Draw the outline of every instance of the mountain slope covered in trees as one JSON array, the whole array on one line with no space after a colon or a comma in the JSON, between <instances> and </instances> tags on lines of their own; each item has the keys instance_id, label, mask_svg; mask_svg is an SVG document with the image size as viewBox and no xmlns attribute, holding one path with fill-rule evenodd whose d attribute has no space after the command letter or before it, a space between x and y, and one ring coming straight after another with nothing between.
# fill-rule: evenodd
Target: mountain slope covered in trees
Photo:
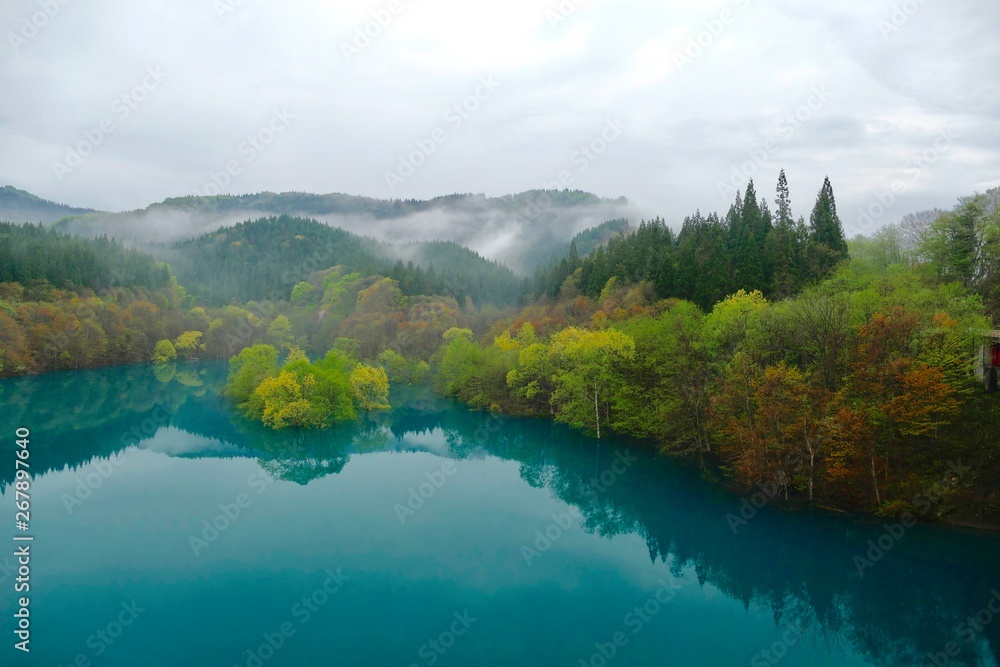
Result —
<instances>
[{"instance_id":1,"label":"mountain slope covered in trees","mask_svg":"<svg viewBox=\"0 0 1000 667\"><path fill-rule=\"evenodd\" d=\"M670 230L656 223L620 240L606 252L617 260L595 297L578 287L587 259L567 278L555 298L546 298L497 323L484 337L469 331L450 331L434 359L436 388L475 407L529 415L547 415L600 436L611 431L651 440L670 453L696 459L709 477L725 476L742 488L774 488L773 496L899 517L949 520L994 525L1000 520L1000 453L995 429L1000 422L1000 392L987 393L975 372L995 307L996 270L1000 267L1000 189L961 199L956 207L921 227L910 250L900 250L898 227L852 241L858 257L830 261L847 250L837 222L831 187L823 184L803 245L808 268L826 279L812 279L793 296L769 298L759 290L738 289L706 308L672 295L662 299L656 281L667 254L649 251L657 238L669 250ZM741 269L756 271L754 282L767 274L756 262L741 264L738 243L720 280L738 278ZM739 227L735 214L753 205L731 209L729 226L718 225L716 247L726 257L726 232ZM754 238L754 225L744 225L741 234Z\"/></svg>"},{"instance_id":2,"label":"mountain slope covered in trees","mask_svg":"<svg viewBox=\"0 0 1000 667\"><path fill-rule=\"evenodd\" d=\"M141 287L154 290L165 287L169 280L169 269L160 265L150 256L126 247L121 242L105 238L87 239L65 235L38 225L18 225L0 222L0 282L18 282L28 289L44 285L71 290L82 288L97 290L113 287Z\"/></svg>"},{"instance_id":3,"label":"mountain slope covered in trees","mask_svg":"<svg viewBox=\"0 0 1000 667\"><path fill-rule=\"evenodd\" d=\"M769 296L788 296L829 274L837 264L847 258L848 250L829 178L825 180L817 197L808 223L802 218L793 220L786 178L783 170L779 176L774 214L764 198L758 198L752 179L743 196L739 195L723 218L715 213L704 216L699 212L685 218L680 231L676 232L662 219L643 221L633 233L621 233L588 257L572 254L548 273L535 276L534 291L555 296L569 277L574 275L575 287L586 296L597 297L613 278L631 283L648 282L659 298L677 297L691 301L706 309L738 289L760 290Z\"/></svg>"},{"instance_id":4,"label":"mountain slope covered in trees","mask_svg":"<svg viewBox=\"0 0 1000 667\"><path fill-rule=\"evenodd\" d=\"M450 241L469 248L490 259L500 261L524 275L564 254L566 245L576 232L616 218L635 217L636 210L625 198L605 199L586 192L570 190L554 191L538 190L500 197L489 197L479 194L457 194L426 200L386 200L340 194L319 195L295 192L183 197L171 198L138 210L118 213L92 212L69 216L55 223L60 230L87 236L106 235L139 244L172 243L199 236L250 219L277 216L306 217L365 236L388 242Z\"/></svg>"},{"instance_id":5,"label":"mountain slope covered in trees","mask_svg":"<svg viewBox=\"0 0 1000 667\"><path fill-rule=\"evenodd\" d=\"M392 383L433 380L440 391L480 408L547 416L602 435L613 432L645 438L669 452L698 460L708 476L726 476L740 486L771 485L788 498L892 515L983 521L1000 507L1000 469L995 435L1000 393L987 394L972 376L979 344L1000 307L1000 195L997 190L962 198L952 210L845 242L830 181L824 181L807 219L794 220L783 176L777 185L774 212L750 184L724 216L695 214L677 233L658 218L631 232L621 221L574 239L565 258L534 282L535 295L518 302L526 283L505 268L451 243L389 246L315 221L287 216L254 220L177 244L170 250L176 271L113 240L72 238L38 226L0 226L0 373L8 375L157 359L159 372L170 373L171 359L230 358L260 343L297 362L340 355L383 370ZM935 484L940 493L933 502L915 502L916 493ZM949 474L946 462L958 456L972 472ZM622 230L601 247L601 236L618 225ZM577 248L591 239L598 248L586 256Z\"/></svg>"},{"instance_id":6,"label":"mountain slope covered in trees","mask_svg":"<svg viewBox=\"0 0 1000 667\"><path fill-rule=\"evenodd\" d=\"M164 249L153 249L157 255L171 264L181 283L208 305L222 305L235 301L288 299L293 286L314 272L336 266L367 276L376 274L387 275L398 281L406 295L437 294L455 297L462 305L468 296L476 306L488 303L500 306L516 302L523 292L522 281L503 265L485 259L468 249L446 242L388 245L307 219L283 216L243 222ZM393 262L391 258L403 256L411 259Z\"/></svg>"},{"instance_id":7,"label":"mountain slope covered in trees","mask_svg":"<svg viewBox=\"0 0 1000 667\"><path fill-rule=\"evenodd\" d=\"M43 199L23 190L8 185L0 187L0 221L7 221L15 223L36 223L49 224L66 217L91 213L97 213L91 209L73 207Z\"/></svg>"}]
</instances>

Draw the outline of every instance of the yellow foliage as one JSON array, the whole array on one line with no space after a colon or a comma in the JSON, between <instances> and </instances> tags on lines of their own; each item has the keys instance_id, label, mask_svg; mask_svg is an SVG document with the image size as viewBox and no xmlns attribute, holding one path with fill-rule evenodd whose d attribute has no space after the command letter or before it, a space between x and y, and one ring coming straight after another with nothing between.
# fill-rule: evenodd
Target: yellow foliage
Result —
<instances>
[{"instance_id":1,"label":"yellow foliage","mask_svg":"<svg viewBox=\"0 0 1000 667\"><path fill-rule=\"evenodd\" d=\"M358 364L352 372L349 381L361 407L366 410L387 409L391 407L388 401L389 383L387 375L384 369L380 367L373 367L362 364Z\"/></svg>"}]
</instances>

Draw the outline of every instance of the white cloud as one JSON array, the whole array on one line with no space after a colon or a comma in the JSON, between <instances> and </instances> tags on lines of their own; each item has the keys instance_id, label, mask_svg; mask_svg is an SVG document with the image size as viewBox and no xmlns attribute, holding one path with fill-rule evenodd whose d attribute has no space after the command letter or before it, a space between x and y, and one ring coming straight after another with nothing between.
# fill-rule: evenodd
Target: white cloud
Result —
<instances>
[{"instance_id":1,"label":"white cloud","mask_svg":"<svg viewBox=\"0 0 1000 667\"><path fill-rule=\"evenodd\" d=\"M481 75L495 76L502 85L399 190L398 196L425 198L455 192L502 194L538 187L564 168L573 151L610 117L620 117L628 129L622 138L572 184L606 197L623 195L675 223L691 212L723 208L715 186L820 84L828 85L834 96L754 174L758 191L771 198L779 167L787 170L797 213L806 214L824 175L830 175L845 212L862 206L944 125L959 128L956 148L924 175L894 209L900 215L928 203L946 207L1000 170L1000 143L994 128L1000 111L1000 87L992 64L1000 59L1000 45L990 34L1000 19L1000 8L989 0L925 3L896 30L883 37L879 23L892 15L892 0L851 0L834 5L688 0L513 0L503 3L470 3L459 0L327 1L281 4L244 0L220 17L213 2L194 0L68 2L14 52L10 40L39 9L35 0L11 0L0 9L0 180L70 204L122 210L194 191L279 107L292 111L296 121L228 187L233 193L285 189L389 197L383 173L440 123L450 107L470 94ZM60 182L51 165L109 112L110 103L155 64L171 75L84 163ZM700 37L709 45L681 71L672 56ZM341 47L368 27L369 43L348 61ZM720 33L716 23L725 9L734 17Z\"/></svg>"}]
</instances>

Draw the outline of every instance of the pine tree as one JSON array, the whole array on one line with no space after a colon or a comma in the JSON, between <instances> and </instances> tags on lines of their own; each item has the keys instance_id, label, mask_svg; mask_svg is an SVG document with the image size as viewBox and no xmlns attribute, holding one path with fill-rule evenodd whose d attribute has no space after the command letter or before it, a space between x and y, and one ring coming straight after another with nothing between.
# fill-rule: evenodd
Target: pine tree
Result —
<instances>
[{"instance_id":1,"label":"pine tree","mask_svg":"<svg viewBox=\"0 0 1000 667\"><path fill-rule=\"evenodd\" d=\"M811 263L817 277L827 276L838 263L848 258L848 249L841 222L837 214L833 189L827 176L818 195L810 220L810 239Z\"/></svg>"},{"instance_id":2,"label":"pine tree","mask_svg":"<svg viewBox=\"0 0 1000 667\"><path fill-rule=\"evenodd\" d=\"M699 209L694 216L687 216L678 235L674 255L676 259L676 268L674 279L676 295L684 300L693 300L698 277L697 264L697 248L704 223Z\"/></svg>"},{"instance_id":3,"label":"pine tree","mask_svg":"<svg viewBox=\"0 0 1000 667\"><path fill-rule=\"evenodd\" d=\"M765 225L761 208L757 200L754 184L752 178L747 187L742 206L741 213L744 227L749 229L755 241L762 241L766 233Z\"/></svg>"},{"instance_id":4,"label":"pine tree","mask_svg":"<svg viewBox=\"0 0 1000 667\"><path fill-rule=\"evenodd\" d=\"M777 196L775 202L777 207L776 211L777 217L777 224L791 227L793 223L793 219L791 211L789 188L784 170L782 169L779 174L777 186Z\"/></svg>"},{"instance_id":5,"label":"pine tree","mask_svg":"<svg viewBox=\"0 0 1000 667\"><path fill-rule=\"evenodd\" d=\"M767 242L770 267L769 294L777 298L784 298L797 292L801 284L801 244L798 230L792 217L789 189L784 170L780 171L776 191L776 220L773 228L769 233Z\"/></svg>"},{"instance_id":6,"label":"pine tree","mask_svg":"<svg viewBox=\"0 0 1000 667\"><path fill-rule=\"evenodd\" d=\"M740 250L741 244L745 238L742 207L743 207L743 200L741 192L737 191L735 201L730 207L725 218L725 226L728 254L731 261L727 267L728 279L727 292L735 292L739 287L740 275L742 271L743 254Z\"/></svg>"},{"instance_id":7,"label":"pine tree","mask_svg":"<svg viewBox=\"0 0 1000 667\"><path fill-rule=\"evenodd\" d=\"M738 220L735 212L731 210L731 231L730 238L734 268L734 289L744 289L748 291L759 289L763 286L763 268L762 255L764 231L763 215L757 200L752 179L748 185L741 205Z\"/></svg>"}]
</instances>

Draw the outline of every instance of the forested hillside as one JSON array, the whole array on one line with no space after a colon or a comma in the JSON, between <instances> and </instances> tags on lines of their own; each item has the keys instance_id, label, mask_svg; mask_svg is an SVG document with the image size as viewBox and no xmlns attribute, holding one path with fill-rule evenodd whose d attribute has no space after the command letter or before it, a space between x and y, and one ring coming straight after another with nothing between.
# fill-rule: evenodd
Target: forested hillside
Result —
<instances>
[{"instance_id":1,"label":"forested hillside","mask_svg":"<svg viewBox=\"0 0 1000 667\"><path fill-rule=\"evenodd\" d=\"M0 221L7 221L15 223L36 223L49 224L65 217L95 212L90 209L73 207L43 199L23 190L8 185L0 187Z\"/></svg>"},{"instance_id":2,"label":"forested hillside","mask_svg":"<svg viewBox=\"0 0 1000 667\"><path fill-rule=\"evenodd\" d=\"M523 281L506 268L452 243L416 244L395 248L311 221L292 217L255 220L176 246L163 253L179 269L180 283L168 264L107 238L86 239L31 225L0 224L0 376L145 361L164 353L169 358L226 358L255 343L270 343L286 351L294 347L319 355L339 342L371 359L388 349L401 354L393 372L410 372L418 359L426 360L437 347L444 331L459 324L483 331L500 306L515 302L523 293ZM429 265L427 269L408 261L390 259L403 253Z\"/></svg>"},{"instance_id":3,"label":"forested hillside","mask_svg":"<svg viewBox=\"0 0 1000 667\"><path fill-rule=\"evenodd\" d=\"M714 212L704 216L699 212L685 218L678 233L660 218L642 222L634 233L621 233L591 255L581 259L580 247L546 275L535 276L535 292L555 296L567 278L579 269L581 273L575 283L580 292L589 297L598 297L612 278L635 283L648 281L659 298L675 297L691 301L705 309L739 289L760 290L772 298L793 295L805 286L829 274L836 265L847 257L847 245L837 213L832 185L825 179L813 206L808 223L802 218L794 219L786 178L783 170L779 176L773 214L765 197L758 198L752 179L743 196L739 195L723 218Z\"/></svg>"},{"instance_id":4,"label":"forested hillside","mask_svg":"<svg viewBox=\"0 0 1000 667\"><path fill-rule=\"evenodd\" d=\"M994 428L1000 421L998 393L986 394L973 375L978 347L1000 310L1000 189L962 199L951 211L915 217L846 243L829 179L815 198L809 218L794 219L784 174L780 174L773 211L751 183L725 215L689 216L677 232L658 217L631 230L625 220L611 220L574 237L565 258L529 281L453 242L388 245L307 219L284 216L249 221L172 246L164 255L175 268L106 238L82 239L32 225L0 225L0 373L11 375L154 359L168 366L175 359L229 358L257 344L286 359L283 366L306 393L309 373L322 375L337 358L371 376L368 384L423 382L432 377L439 391L481 408L550 416L602 436L610 431L648 439L670 453L695 459L710 477L726 476L739 486L765 485L786 498L876 512L979 521L1000 511L1000 455ZM324 425L338 420L319 409L274 423ZM293 387L289 375L276 374L270 384ZM921 489L934 487L934 499L918 499Z\"/></svg>"},{"instance_id":5,"label":"forested hillside","mask_svg":"<svg viewBox=\"0 0 1000 667\"><path fill-rule=\"evenodd\" d=\"M28 289L44 286L73 290L79 288L98 290L113 287L139 287L151 290L163 288L168 284L170 273L166 266L159 265L148 255L126 247L118 241L106 238L86 239L65 235L38 225L18 225L0 222L0 282L18 282Z\"/></svg>"},{"instance_id":6,"label":"forested hillside","mask_svg":"<svg viewBox=\"0 0 1000 667\"><path fill-rule=\"evenodd\" d=\"M606 199L577 190L535 190L502 197L488 197L482 194L458 194L423 200L378 199L340 194L312 194L299 192L177 197L136 210L117 213L99 211L79 214L69 213L54 225L60 230L83 236L108 236L138 244L169 244L200 236L250 219L285 216L310 218L378 241L397 243L437 241L451 241L505 265L526 276L537 268L563 256L573 235L583 229L594 227L608 220L633 216L636 209L625 199Z\"/></svg>"},{"instance_id":7,"label":"forested hillside","mask_svg":"<svg viewBox=\"0 0 1000 667\"><path fill-rule=\"evenodd\" d=\"M183 330L187 307L192 305L165 265L159 264L150 256L125 248L117 241L71 237L37 226L0 223L0 375L14 375L148 360L156 340Z\"/></svg>"},{"instance_id":8,"label":"forested hillside","mask_svg":"<svg viewBox=\"0 0 1000 667\"><path fill-rule=\"evenodd\" d=\"M451 296L464 305L467 296L476 305L492 304L499 306L517 302L523 291L522 281L507 268L452 243L411 244L391 246L307 219L283 216L244 222L155 252L172 266L179 279L205 306L287 298L292 286L313 272L335 266L367 276L378 274L391 276L398 281L405 295L436 294ZM411 256L406 263L392 257Z\"/></svg>"},{"instance_id":9,"label":"forested hillside","mask_svg":"<svg viewBox=\"0 0 1000 667\"><path fill-rule=\"evenodd\" d=\"M652 439L666 452L698 460L708 476L725 475L742 487L770 488L781 497L897 516L907 513L924 518L948 517L958 521L995 521L1000 511L1000 393L987 393L973 372L996 306L996 282L1000 259L1000 189L962 199L955 208L920 226L907 228L913 243L901 244L903 230L895 225L852 243L859 256L835 263L846 251L828 182L819 194L809 228L799 222L798 261L784 264L805 288L787 299L774 281L781 253L770 255L772 264L754 260L726 238L773 239L777 223L762 237L762 227L744 224L752 197L730 211L728 224L709 222L720 261L703 265L721 267L717 275L695 273L697 281L723 291L746 284L760 289L739 289L707 307L674 297L660 298L690 266L676 258L679 243L659 221L617 241L605 253L597 297L584 281L600 260L576 260L554 299L546 299L499 323L485 336L457 329L449 332L434 361L437 389L477 407L523 414L549 415L599 436L611 431Z\"/></svg>"}]
</instances>

